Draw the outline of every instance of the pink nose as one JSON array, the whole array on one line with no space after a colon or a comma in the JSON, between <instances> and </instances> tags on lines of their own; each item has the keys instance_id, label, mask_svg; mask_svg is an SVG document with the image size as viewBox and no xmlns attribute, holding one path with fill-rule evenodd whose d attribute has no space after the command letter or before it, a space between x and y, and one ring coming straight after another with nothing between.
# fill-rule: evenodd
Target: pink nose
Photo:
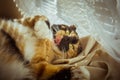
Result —
<instances>
[{"instance_id":1,"label":"pink nose","mask_svg":"<svg viewBox=\"0 0 120 80\"><path fill-rule=\"evenodd\" d=\"M59 45L62 39L62 36L56 36L54 40L57 45Z\"/></svg>"}]
</instances>

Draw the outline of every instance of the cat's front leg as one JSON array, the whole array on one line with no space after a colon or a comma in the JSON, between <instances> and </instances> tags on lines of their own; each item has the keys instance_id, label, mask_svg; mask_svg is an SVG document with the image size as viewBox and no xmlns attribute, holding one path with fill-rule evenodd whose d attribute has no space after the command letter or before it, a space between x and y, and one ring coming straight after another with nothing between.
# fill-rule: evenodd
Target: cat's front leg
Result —
<instances>
[{"instance_id":1,"label":"cat's front leg","mask_svg":"<svg viewBox=\"0 0 120 80\"><path fill-rule=\"evenodd\" d=\"M33 31L38 39L45 39L46 38L52 40L53 39L52 36L53 38L52 33L50 29L50 23L46 16L40 15L34 15L36 16L24 17L23 18L14 20L14 21L19 23L25 26L25 27L29 27L32 31L33 29Z\"/></svg>"}]
</instances>

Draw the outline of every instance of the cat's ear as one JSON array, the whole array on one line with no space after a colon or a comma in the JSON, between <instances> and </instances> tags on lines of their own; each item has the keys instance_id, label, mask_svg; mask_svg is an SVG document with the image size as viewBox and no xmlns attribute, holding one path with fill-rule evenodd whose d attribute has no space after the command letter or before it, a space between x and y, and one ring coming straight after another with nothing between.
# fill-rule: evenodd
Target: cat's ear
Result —
<instances>
[{"instance_id":1,"label":"cat's ear","mask_svg":"<svg viewBox=\"0 0 120 80\"><path fill-rule=\"evenodd\" d=\"M76 26L74 25L70 25L70 30L73 31L71 30L76 31Z\"/></svg>"}]
</instances>

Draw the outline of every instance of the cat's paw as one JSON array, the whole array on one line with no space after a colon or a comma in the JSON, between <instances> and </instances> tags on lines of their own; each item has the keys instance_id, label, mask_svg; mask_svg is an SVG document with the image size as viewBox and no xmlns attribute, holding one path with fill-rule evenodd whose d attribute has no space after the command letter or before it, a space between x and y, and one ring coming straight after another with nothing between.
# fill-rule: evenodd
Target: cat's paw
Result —
<instances>
[{"instance_id":1,"label":"cat's paw","mask_svg":"<svg viewBox=\"0 0 120 80\"><path fill-rule=\"evenodd\" d=\"M32 31L33 29L33 31L38 39L44 39L45 38L52 39L52 33L50 29L50 25L49 21L47 17L43 15L34 15L36 16L24 17L20 19L15 19L14 21L19 23L25 26L25 27L29 27Z\"/></svg>"},{"instance_id":2,"label":"cat's paw","mask_svg":"<svg viewBox=\"0 0 120 80\"><path fill-rule=\"evenodd\" d=\"M52 40L53 35L52 34L51 29L50 31L49 25L47 21L39 20L35 23L34 28L35 36L36 34L37 38L42 39L47 38L51 40Z\"/></svg>"}]
</instances>

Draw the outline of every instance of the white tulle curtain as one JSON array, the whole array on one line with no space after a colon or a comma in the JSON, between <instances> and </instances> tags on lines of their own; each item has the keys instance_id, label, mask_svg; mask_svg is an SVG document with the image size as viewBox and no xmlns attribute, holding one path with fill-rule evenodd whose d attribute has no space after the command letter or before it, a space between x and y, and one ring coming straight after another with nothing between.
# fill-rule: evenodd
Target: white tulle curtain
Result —
<instances>
[{"instance_id":1,"label":"white tulle curtain","mask_svg":"<svg viewBox=\"0 0 120 80\"><path fill-rule=\"evenodd\" d=\"M36 15L46 15L49 19L52 25L53 24L59 23L68 24L75 24L77 27L78 25L77 31L82 38L82 36L91 35L97 39L109 53L112 57L119 61L120 61L120 0L14 0L21 13L25 16Z\"/></svg>"}]
</instances>

